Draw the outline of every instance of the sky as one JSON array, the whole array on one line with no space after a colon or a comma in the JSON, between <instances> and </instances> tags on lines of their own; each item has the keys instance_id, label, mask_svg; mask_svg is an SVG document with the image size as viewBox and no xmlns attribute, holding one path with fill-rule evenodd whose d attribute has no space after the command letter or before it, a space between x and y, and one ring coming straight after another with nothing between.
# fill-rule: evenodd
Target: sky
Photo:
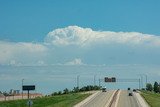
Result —
<instances>
[{"instance_id":1,"label":"sky","mask_svg":"<svg viewBox=\"0 0 160 107\"><path fill-rule=\"evenodd\" d=\"M160 5L160 0L133 0L135 1L127 0L44 0L46 1L38 0L0 0L0 69L4 66L18 67L27 66L63 66L63 74L70 71L66 71L64 66L76 66L76 67L83 66L110 66L112 65L129 67L124 73L132 66L140 66L151 67L148 72L146 69L141 69L137 70L137 74L140 71L148 73L160 74L158 65L160 64L160 24ZM0 77L4 80L5 75L13 75L7 71L13 70L11 69L4 71L0 70ZM15 75L18 70L14 70ZM152 67L156 65L154 69ZM34 72L34 69L30 70Z\"/></svg>"},{"instance_id":2,"label":"sky","mask_svg":"<svg viewBox=\"0 0 160 107\"><path fill-rule=\"evenodd\" d=\"M133 0L135 1L127 0L93 0L48 0L44 1L34 0L35 1L29 0L13 0L15 1L7 0L0 0L0 39L5 40L17 42L28 42L32 41L39 42L43 42L44 37L46 36L48 32L54 29L66 27L72 25L76 25L82 27L86 27L91 28L95 30L124 31L132 32L133 31L150 34L160 35L159 26L160 28L160 22L158 21L160 18L159 12L160 8L159 6L160 2L159 0L150 1L152 0Z\"/></svg>"}]
</instances>

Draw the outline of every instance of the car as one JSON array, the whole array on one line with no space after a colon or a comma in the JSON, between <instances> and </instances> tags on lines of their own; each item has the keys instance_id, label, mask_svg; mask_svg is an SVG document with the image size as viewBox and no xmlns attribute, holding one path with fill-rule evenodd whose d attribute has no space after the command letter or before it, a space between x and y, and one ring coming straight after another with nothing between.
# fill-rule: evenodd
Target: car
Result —
<instances>
[{"instance_id":1,"label":"car","mask_svg":"<svg viewBox=\"0 0 160 107\"><path fill-rule=\"evenodd\" d=\"M129 94L129 96L133 96L132 92L129 92L128 96Z\"/></svg>"},{"instance_id":2,"label":"car","mask_svg":"<svg viewBox=\"0 0 160 107\"><path fill-rule=\"evenodd\" d=\"M102 90L102 92L106 92L107 91L106 87L103 87Z\"/></svg>"},{"instance_id":3,"label":"car","mask_svg":"<svg viewBox=\"0 0 160 107\"><path fill-rule=\"evenodd\" d=\"M136 89L133 89L133 92L136 92Z\"/></svg>"}]
</instances>

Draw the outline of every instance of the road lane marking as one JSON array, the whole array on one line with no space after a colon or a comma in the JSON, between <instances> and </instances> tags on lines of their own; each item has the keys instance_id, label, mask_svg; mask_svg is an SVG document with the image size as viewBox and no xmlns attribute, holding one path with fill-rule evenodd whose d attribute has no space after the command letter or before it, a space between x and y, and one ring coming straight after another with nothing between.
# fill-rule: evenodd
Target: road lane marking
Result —
<instances>
[{"instance_id":1,"label":"road lane marking","mask_svg":"<svg viewBox=\"0 0 160 107\"><path fill-rule=\"evenodd\" d=\"M92 100L93 99L101 93L102 92L98 91L88 97L86 99L75 105L72 107L81 107Z\"/></svg>"},{"instance_id":2,"label":"road lane marking","mask_svg":"<svg viewBox=\"0 0 160 107\"><path fill-rule=\"evenodd\" d=\"M117 95L117 98L115 103L115 107L119 106L118 105L119 100L120 96L121 90L120 90Z\"/></svg>"},{"instance_id":3,"label":"road lane marking","mask_svg":"<svg viewBox=\"0 0 160 107\"><path fill-rule=\"evenodd\" d=\"M106 107L108 107L113 97L116 92L116 91L115 89L112 95L105 106Z\"/></svg>"}]
</instances>

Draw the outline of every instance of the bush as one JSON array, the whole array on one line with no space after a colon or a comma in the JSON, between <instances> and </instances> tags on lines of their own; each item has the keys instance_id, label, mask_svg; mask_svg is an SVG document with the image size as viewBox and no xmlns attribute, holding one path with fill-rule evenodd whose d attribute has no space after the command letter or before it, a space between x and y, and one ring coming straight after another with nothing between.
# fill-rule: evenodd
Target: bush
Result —
<instances>
[{"instance_id":1,"label":"bush","mask_svg":"<svg viewBox=\"0 0 160 107\"><path fill-rule=\"evenodd\" d=\"M69 92L69 90L67 88L63 90L63 94L68 94Z\"/></svg>"},{"instance_id":2,"label":"bush","mask_svg":"<svg viewBox=\"0 0 160 107\"><path fill-rule=\"evenodd\" d=\"M146 90L148 91L152 91L153 89L152 84L148 83L146 85Z\"/></svg>"},{"instance_id":3,"label":"bush","mask_svg":"<svg viewBox=\"0 0 160 107\"><path fill-rule=\"evenodd\" d=\"M61 95L63 93L60 91L59 90L58 95Z\"/></svg>"}]
</instances>

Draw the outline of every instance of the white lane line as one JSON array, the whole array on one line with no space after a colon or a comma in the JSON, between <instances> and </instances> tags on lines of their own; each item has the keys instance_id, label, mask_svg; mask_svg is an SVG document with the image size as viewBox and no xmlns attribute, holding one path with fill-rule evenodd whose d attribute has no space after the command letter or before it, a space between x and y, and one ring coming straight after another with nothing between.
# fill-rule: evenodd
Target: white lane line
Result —
<instances>
[{"instance_id":1,"label":"white lane line","mask_svg":"<svg viewBox=\"0 0 160 107\"><path fill-rule=\"evenodd\" d=\"M112 95L105 106L106 107L108 107L116 91L115 89Z\"/></svg>"},{"instance_id":2,"label":"white lane line","mask_svg":"<svg viewBox=\"0 0 160 107\"><path fill-rule=\"evenodd\" d=\"M86 99L75 105L72 107L81 107L85 104L93 99L101 93L102 92L98 91L88 97Z\"/></svg>"},{"instance_id":3,"label":"white lane line","mask_svg":"<svg viewBox=\"0 0 160 107\"><path fill-rule=\"evenodd\" d=\"M120 89L119 92L118 92L115 104L115 107L119 106L118 105L119 100L121 91Z\"/></svg>"}]
</instances>

